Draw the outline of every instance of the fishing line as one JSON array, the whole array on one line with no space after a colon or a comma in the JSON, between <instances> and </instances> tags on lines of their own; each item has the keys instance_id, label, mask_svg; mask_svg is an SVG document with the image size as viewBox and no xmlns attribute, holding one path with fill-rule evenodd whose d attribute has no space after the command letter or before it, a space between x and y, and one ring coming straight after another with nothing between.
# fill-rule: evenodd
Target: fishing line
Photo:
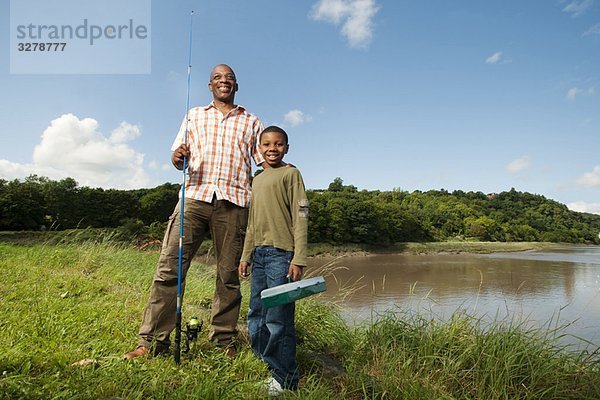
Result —
<instances>
[{"instance_id":1,"label":"fishing line","mask_svg":"<svg viewBox=\"0 0 600 400\"><path fill-rule=\"evenodd\" d=\"M179 364L180 360L181 346L181 335L182 331L181 327L182 313L182 277L184 226L185 196L187 159L184 155L182 168L183 174L183 180L181 188L180 203L180 218L179 241L178 263L177 286L176 328L174 351L174 357L175 363ZM187 85L186 116L185 131L183 143L187 146L188 138L190 91L192 60L192 39L193 17L194 11L190 11L189 34L189 45L188 62Z\"/></svg>"}]
</instances>

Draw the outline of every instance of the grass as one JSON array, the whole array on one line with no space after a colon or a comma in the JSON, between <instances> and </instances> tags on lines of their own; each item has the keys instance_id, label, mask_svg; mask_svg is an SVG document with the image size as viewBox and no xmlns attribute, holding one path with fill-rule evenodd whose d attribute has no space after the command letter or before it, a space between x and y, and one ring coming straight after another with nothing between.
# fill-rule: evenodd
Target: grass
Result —
<instances>
[{"instance_id":1,"label":"grass","mask_svg":"<svg viewBox=\"0 0 600 400\"><path fill-rule=\"evenodd\" d=\"M431 242L419 243L411 242L398 244L394 247L401 251L416 253L482 253L505 252L511 252L533 250L538 250L559 245L559 243L541 242L489 242L467 241L447 241L443 242Z\"/></svg>"},{"instance_id":2,"label":"grass","mask_svg":"<svg viewBox=\"0 0 600 400\"><path fill-rule=\"evenodd\" d=\"M93 242L98 243L111 242L116 234L116 230L109 228L88 228L86 229L72 229L60 231L0 231L0 243L5 243L25 245L44 244L57 244Z\"/></svg>"},{"instance_id":3,"label":"grass","mask_svg":"<svg viewBox=\"0 0 600 400\"><path fill-rule=\"evenodd\" d=\"M4 279L0 289L0 399L258 399L266 397L259 383L269 375L266 367L251 354L244 332L240 337L241 354L233 361L229 360L208 341L206 327L178 367L169 356L122 362L121 355L132 349L158 255L104 242L100 243L28 245L0 244L0 275ZM548 333L505 321L483 327L479 321L459 312L448 323L412 314L387 314L354 328L346 326L333 305L321 303L317 297L297 302L298 359L301 377L300 391L286 394L283 398L324 399L595 399L600 397L600 362L584 353L572 353L557 345ZM214 280L214 268L196 263L189 271L183 318L198 316L208 325ZM249 286L245 281L240 329L244 324ZM72 366L75 361L89 359L89 366Z\"/></svg>"},{"instance_id":4,"label":"grass","mask_svg":"<svg viewBox=\"0 0 600 400\"><path fill-rule=\"evenodd\" d=\"M574 245L545 242L483 242L467 240L453 240L455 241L432 242L401 242L386 246L379 246L348 243L343 245L326 243L309 243L308 250L309 256L335 256L360 253L401 253L405 252L418 254L433 253L483 253L537 250L560 245ZM79 244L91 242L98 244L119 242L134 245L140 248L157 249L158 245L152 241L136 240L129 236L122 234L119 229L105 228L88 228L84 229L73 229L61 231L0 231L0 243L4 243L24 245L47 244ZM204 242L199 250L199 255L212 254L212 245L209 240Z\"/></svg>"},{"instance_id":5,"label":"grass","mask_svg":"<svg viewBox=\"0 0 600 400\"><path fill-rule=\"evenodd\" d=\"M318 256L322 255L333 256L356 253L411 253L418 254L441 253L480 253L509 252L533 250L537 250L552 247L556 247L560 243L540 242L489 242L467 241L445 241L441 242L402 242L383 247L379 247L367 245L355 244L335 245L323 243L309 244L308 252L310 256Z\"/></svg>"}]
</instances>

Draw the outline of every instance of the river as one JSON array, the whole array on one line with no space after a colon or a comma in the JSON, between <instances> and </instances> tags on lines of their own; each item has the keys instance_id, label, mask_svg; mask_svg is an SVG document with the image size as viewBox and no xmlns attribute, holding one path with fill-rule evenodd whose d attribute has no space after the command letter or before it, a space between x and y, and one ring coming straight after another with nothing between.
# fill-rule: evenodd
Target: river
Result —
<instances>
[{"instance_id":1,"label":"river","mask_svg":"<svg viewBox=\"0 0 600 400\"><path fill-rule=\"evenodd\" d=\"M310 263L317 273L325 276L328 290L321 296L340 305L348 323L359 323L373 318L385 311L408 310L446 320L458 310L485 321L504 320L523 322L528 326L548 328L563 327L558 331L564 335L558 342L581 347L593 348L600 345L600 246L568 246L535 251L485 254L433 254L423 255L401 254L394 255L384 254L342 257L337 259L315 258ZM589 346L580 338L594 343ZM321 269L327 263L329 267Z\"/></svg>"}]
</instances>

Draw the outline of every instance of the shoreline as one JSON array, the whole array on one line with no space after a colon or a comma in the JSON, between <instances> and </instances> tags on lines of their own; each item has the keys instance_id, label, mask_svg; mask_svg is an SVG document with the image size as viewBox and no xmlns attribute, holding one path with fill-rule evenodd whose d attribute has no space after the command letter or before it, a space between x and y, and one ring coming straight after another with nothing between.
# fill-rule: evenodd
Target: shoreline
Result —
<instances>
[{"instance_id":1,"label":"shoreline","mask_svg":"<svg viewBox=\"0 0 600 400\"><path fill-rule=\"evenodd\" d=\"M514 252L540 250L554 247L577 246L591 246L590 244L580 243L534 242L493 242L471 241L444 241L442 242L401 242L386 246L379 246L363 244L350 244L308 243L307 254L309 258L316 258L350 256L365 256L381 254L408 254L412 255L449 254L461 254L465 253L480 254L487 254L499 252ZM115 241L115 230L105 229L84 229L82 230L75 230L44 232L38 231L8 231L0 232L0 243L23 245L48 244L80 244L90 242L98 244ZM210 257L212 252L212 245L211 241L205 241L195 257ZM141 246L137 243L129 243L133 246L145 251L152 251L161 247L154 242ZM117 243L127 244L116 239Z\"/></svg>"},{"instance_id":2,"label":"shoreline","mask_svg":"<svg viewBox=\"0 0 600 400\"><path fill-rule=\"evenodd\" d=\"M583 246L586 244L561 243L545 242L453 242L404 242L385 247L381 247L362 245L335 245L318 243L318 244L308 244L308 254L310 258L320 258L350 256L367 256L381 254L407 254L411 255L452 254L461 254L465 253L478 254L488 254L500 252L516 252L540 250L556 247L573 246Z\"/></svg>"}]
</instances>

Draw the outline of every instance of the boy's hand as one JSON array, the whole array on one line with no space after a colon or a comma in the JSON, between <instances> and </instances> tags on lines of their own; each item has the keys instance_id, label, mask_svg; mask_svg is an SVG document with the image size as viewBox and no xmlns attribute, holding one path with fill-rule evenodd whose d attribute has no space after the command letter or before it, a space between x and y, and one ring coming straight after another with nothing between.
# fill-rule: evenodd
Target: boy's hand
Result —
<instances>
[{"instance_id":1,"label":"boy's hand","mask_svg":"<svg viewBox=\"0 0 600 400\"><path fill-rule=\"evenodd\" d=\"M290 264L288 271L288 277L294 282L300 280L302 276L303 272L303 266L299 266L294 264Z\"/></svg>"},{"instance_id":2,"label":"boy's hand","mask_svg":"<svg viewBox=\"0 0 600 400\"><path fill-rule=\"evenodd\" d=\"M238 272L239 276L243 278L247 278L250 274L250 265L248 262L242 261L241 263L240 261L238 268Z\"/></svg>"},{"instance_id":3,"label":"boy's hand","mask_svg":"<svg viewBox=\"0 0 600 400\"><path fill-rule=\"evenodd\" d=\"M190 154L188 145L182 144L172 152L172 163L177 169L181 170L183 167L183 161L184 157L189 157Z\"/></svg>"}]
</instances>

